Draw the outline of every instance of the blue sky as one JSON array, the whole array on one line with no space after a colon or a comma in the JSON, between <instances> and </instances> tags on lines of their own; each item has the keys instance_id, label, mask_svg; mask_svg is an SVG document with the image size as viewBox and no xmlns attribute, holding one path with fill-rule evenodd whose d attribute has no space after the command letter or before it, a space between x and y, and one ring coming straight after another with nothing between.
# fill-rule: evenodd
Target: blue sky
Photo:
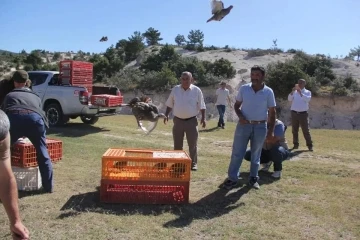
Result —
<instances>
[{"instance_id":1,"label":"blue sky","mask_svg":"<svg viewBox=\"0 0 360 240\"><path fill-rule=\"evenodd\" d=\"M124 38L128 38L135 30L143 32L151 26L160 31L165 42L174 43L175 36L180 33L186 36L191 29L199 29L203 31L205 36L204 45L223 46L227 45L240 48L267 48L271 47L273 39L278 39L278 47L285 49L293 48L300 49L312 54L317 53L329 54L332 56L348 54L350 48L360 45L360 17L359 13L360 5L360 0L224 0L225 7L232 4L235 8L220 22L205 23L207 19L211 17L210 0L63 0L0 0L0 49L18 52L24 49L28 51L35 49L43 49L51 51L70 51L101 52L111 45ZM98 42L103 35L108 36L108 42Z\"/></svg>"}]
</instances>

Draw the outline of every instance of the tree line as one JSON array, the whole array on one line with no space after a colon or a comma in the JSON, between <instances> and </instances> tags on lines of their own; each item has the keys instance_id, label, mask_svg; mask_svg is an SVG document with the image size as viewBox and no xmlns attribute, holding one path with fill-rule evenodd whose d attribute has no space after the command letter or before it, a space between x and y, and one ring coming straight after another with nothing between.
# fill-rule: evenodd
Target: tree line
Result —
<instances>
[{"instance_id":1,"label":"tree line","mask_svg":"<svg viewBox=\"0 0 360 240\"><path fill-rule=\"evenodd\" d=\"M214 86L222 80L231 79L236 75L236 71L229 60L223 58L213 62L201 60L195 57L183 57L175 49L180 48L199 52L220 49L214 46L204 46L204 33L199 30L190 30L187 36L179 34L174 38L175 45L159 43L163 40L160 31L150 27L143 33L136 31L129 37L118 41L109 47L101 54L79 51L73 57L71 52L66 53L66 57L76 60L91 61L94 65L94 82L116 85L123 91L129 91L135 89L142 91L165 91L178 83L178 77L183 70L192 72L197 86ZM297 78L307 78L309 87L315 94L323 92L326 88L331 94L340 95L346 95L359 90L356 80L350 75L344 78L336 77L332 69L332 62L329 56L319 54L312 56L296 49L290 49L286 52L295 54L293 59L285 62L277 62L267 65L267 84L273 88L278 97L284 97L292 87ZM21 66L26 70L58 70L58 64L50 64L50 61L60 61L60 53L56 52L52 55L52 59L47 58L48 51L36 49L27 54L24 50L18 54L13 54L4 52L0 54L0 60L7 61L14 65L17 69ZM248 54L247 58L285 52L277 47L277 38L270 49L247 49ZM348 57L360 61L360 46L350 50ZM229 52L233 50L226 45L223 50ZM42 60L46 57L46 63ZM133 66L129 66L133 62Z\"/></svg>"}]
</instances>

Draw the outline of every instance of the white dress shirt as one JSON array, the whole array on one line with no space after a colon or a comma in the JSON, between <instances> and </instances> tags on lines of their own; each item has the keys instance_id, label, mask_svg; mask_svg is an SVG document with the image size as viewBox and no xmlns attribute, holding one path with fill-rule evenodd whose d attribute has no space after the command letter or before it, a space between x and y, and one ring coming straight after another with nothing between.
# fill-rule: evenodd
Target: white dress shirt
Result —
<instances>
[{"instance_id":1,"label":"white dress shirt","mask_svg":"<svg viewBox=\"0 0 360 240\"><path fill-rule=\"evenodd\" d=\"M168 107L172 108L173 114L176 117L184 119L193 117L198 115L200 109L206 109L206 107L201 89L195 85L191 84L189 88L185 90L179 85L175 86L172 90L165 104Z\"/></svg>"},{"instance_id":2,"label":"white dress shirt","mask_svg":"<svg viewBox=\"0 0 360 240\"><path fill-rule=\"evenodd\" d=\"M225 88L226 89L218 88L216 91L217 100L216 101L215 105L225 105L226 107L227 103L228 97L230 93L229 94L229 90Z\"/></svg>"},{"instance_id":3,"label":"white dress shirt","mask_svg":"<svg viewBox=\"0 0 360 240\"><path fill-rule=\"evenodd\" d=\"M308 111L309 107L309 103L311 99L311 91L308 90L304 88L301 90L302 96L301 96L299 92L295 90L291 95L291 92L288 96L288 101L290 101L292 102L291 106L291 110L298 112L301 112Z\"/></svg>"}]
</instances>

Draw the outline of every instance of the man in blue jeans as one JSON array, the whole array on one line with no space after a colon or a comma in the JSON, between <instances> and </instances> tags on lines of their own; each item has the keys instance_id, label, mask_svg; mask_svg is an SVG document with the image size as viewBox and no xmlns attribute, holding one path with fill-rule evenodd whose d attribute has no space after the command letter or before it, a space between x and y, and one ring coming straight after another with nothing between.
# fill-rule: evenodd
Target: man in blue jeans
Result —
<instances>
[{"instance_id":1,"label":"man in blue jeans","mask_svg":"<svg viewBox=\"0 0 360 240\"><path fill-rule=\"evenodd\" d=\"M34 92L25 86L27 81L29 78L27 72L22 70L17 70L12 77L15 87L16 88L7 94L2 105L2 109L6 112L10 121L10 128L11 146L20 138L24 136L28 138L32 143L36 150L38 163L42 181L43 188L45 192L49 193L53 192L53 172L52 163L50 159L46 144L46 127L48 127L47 119L43 110L41 100Z\"/></svg>"},{"instance_id":2,"label":"man in blue jeans","mask_svg":"<svg viewBox=\"0 0 360 240\"><path fill-rule=\"evenodd\" d=\"M286 127L282 121L276 119L275 124L274 133L274 137L272 141L264 142L263 148L261 153L260 162L264 167L259 171L268 171L272 163L274 163L274 172L271 176L278 179L281 178L282 172L282 162L286 160L289 156L290 152L288 151L288 147L285 136ZM247 150L244 159L251 162L251 150Z\"/></svg>"},{"instance_id":3,"label":"man in blue jeans","mask_svg":"<svg viewBox=\"0 0 360 240\"><path fill-rule=\"evenodd\" d=\"M247 147L250 140L251 158L250 176L248 185L256 189L260 188L258 181L258 170L260 163L260 156L264 141L272 141L274 134L274 130L276 110L275 111L276 103L273 90L264 84L265 72L265 68L258 66L253 66L251 69L251 83L245 84L241 86L236 97L236 101L234 105L234 109L239 118L239 121L236 127L233 144L231 158L228 170L228 177L222 186L227 189L231 189L237 185L239 177L239 172Z\"/></svg>"},{"instance_id":4,"label":"man in blue jeans","mask_svg":"<svg viewBox=\"0 0 360 240\"><path fill-rule=\"evenodd\" d=\"M218 127L220 127L224 129L225 125L224 120L224 116L226 108L227 102L230 104L231 103L229 95L230 94L228 89L226 89L226 83L222 81L220 84L220 88L217 89L216 92L217 99L215 104L219 113Z\"/></svg>"}]
</instances>

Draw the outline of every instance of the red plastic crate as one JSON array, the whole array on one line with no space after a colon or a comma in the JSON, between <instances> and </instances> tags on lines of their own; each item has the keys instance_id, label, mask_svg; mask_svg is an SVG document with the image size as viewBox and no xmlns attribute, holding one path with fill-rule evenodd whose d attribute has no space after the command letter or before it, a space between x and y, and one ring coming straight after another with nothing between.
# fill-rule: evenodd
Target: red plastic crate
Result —
<instances>
[{"instance_id":1,"label":"red plastic crate","mask_svg":"<svg viewBox=\"0 0 360 240\"><path fill-rule=\"evenodd\" d=\"M91 98L91 104L93 105L107 107L112 107L121 105L123 102L123 96L111 95L105 94L102 94L98 95L92 95Z\"/></svg>"},{"instance_id":2,"label":"red plastic crate","mask_svg":"<svg viewBox=\"0 0 360 240\"><path fill-rule=\"evenodd\" d=\"M18 144L14 144L11 148L11 164L12 166L23 167L34 167L38 166L37 160L36 157L36 150L32 143L16 143ZM53 139L46 139L47 146L51 161L53 162L57 162L61 160L62 158L62 141Z\"/></svg>"},{"instance_id":3,"label":"red plastic crate","mask_svg":"<svg viewBox=\"0 0 360 240\"><path fill-rule=\"evenodd\" d=\"M82 68L89 69L93 69L93 63L89 62L82 61L70 60L63 60L59 63L60 65L60 69L80 69L78 68L84 69Z\"/></svg>"},{"instance_id":4,"label":"red plastic crate","mask_svg":"<svg viewBox=\"0 0 360 240\"><path fill-rule=\"evenodd\" d=\"M104 203L119 203L142 204L185 204L189 202L189 190L190 182L167 182L169 181L161 182L137 181L128 181L106 180L101 180L100 193L100 201Z\"/></svg>"},{"instance_id":5,"label":"red plastic crate","mask_svg":"<svg viewBox=\"0 0 360 240\"><path fill-rule=\"evenodd\" d=\"M63 84L70 84L74 86L87 85L92 84L93 82L93 64L89 62L78 61L70 60L62 60L64 61L60 61L60 76L59 76Z\"/></svg>"}]
</instances>

